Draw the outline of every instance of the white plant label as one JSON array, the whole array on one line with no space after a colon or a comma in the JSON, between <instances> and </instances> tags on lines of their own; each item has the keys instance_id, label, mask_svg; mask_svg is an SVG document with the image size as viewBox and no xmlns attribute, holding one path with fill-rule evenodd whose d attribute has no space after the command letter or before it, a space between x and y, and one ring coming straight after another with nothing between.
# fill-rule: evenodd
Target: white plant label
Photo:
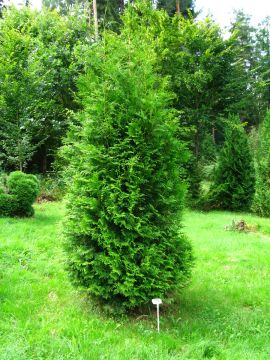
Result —
<instances>
[{"instance_id":1,"label":"white plant label","mask_svg":"<svg viewBox=\"0 0 270 360\"><path fill-rule=\"evenodd\" d=\"M157 306L157 330L159 333L160 329L160 325L159 312L159 305L162 304L162 300L158 298L154 298L156 299L152 299L152 303Z\"/></svg>"}]
</instances>

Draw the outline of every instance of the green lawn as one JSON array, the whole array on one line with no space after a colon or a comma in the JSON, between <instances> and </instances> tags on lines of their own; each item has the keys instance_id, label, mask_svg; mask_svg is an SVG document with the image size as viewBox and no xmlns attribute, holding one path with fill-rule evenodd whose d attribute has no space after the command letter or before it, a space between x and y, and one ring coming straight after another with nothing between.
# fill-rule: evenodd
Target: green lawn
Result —
<instances>
[{"instance_id":1,"label":"green lawn","mask_svg":"<svg viewBox=\"0 0 270 360\"><path fill-rule=\"evenodd\" d=\"M94 309L84 295L75 290L70 284L64 269L64 257L59 236L60 230L59 223L63 214L63 206L56 203L37 205L35 219L0 219L0 360L65 359L120 359L126 360L135 359L150 360L183 359L227 359L231 360L252 359L270 359L270 221L252 216L220 212L205 214L197 212L187 212L184 217L184 229L192 241L196 258L191 285L179 295L178 304L169 306L165 314L161 312L161 334L155 333L155 319L153 315L147 317L117 320L109 319ZM259 233L237 233L224 230L224 226L243 217L249 223L259 225Z\"/></svg>"}]
</instances>

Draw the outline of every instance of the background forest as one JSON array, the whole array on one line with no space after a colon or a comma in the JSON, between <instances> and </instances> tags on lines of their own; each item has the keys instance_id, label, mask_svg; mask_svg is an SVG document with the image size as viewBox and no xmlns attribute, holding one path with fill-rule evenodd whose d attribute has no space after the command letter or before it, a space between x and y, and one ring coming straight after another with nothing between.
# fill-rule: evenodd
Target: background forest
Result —
<instances>
[{"instance_id":1,"label":"background forest","mask_svg":"<svg viewBox=\"0 0 270 360\"><path fill-rule=\"evenodd\" d=\"M102 31L115 31L120 34L123 26L121 15L127 5L124 1L107 2L99 0L94 8L87 3L81 2L75 4L67 2L44 1L42 11L35 11L26 6L19 10L15 8L2 8L2 17L0 23L0 88L0 166L3 173L18 169L38 174L46 174L61 170L62 162L59 157L59 149L67 135L67 130L76 124L74 116L81 108L81 101L78 95L78 79L85 74L91 66L87 58L102 41ZM180 1L178 10L174 1L157 1L153 15L143 14L138 31L144 31L143 18L149 19L147 31L152 39L158 37L158 41L153 45L158 58L155 69L160 75L168 78L170 88L174 95L172 106L179 112L180 137L186 143L190 153L183 176L189 187L189 198L190 204L196 203L202 190L213 177L218 154L222 146L229 115L238 115L246 133L250 135L250 142L253 147L257 131L269 105L270 97L269 73L270 51L269 18L265 19L257 28L250 26L250 17L241 11L237 12L230 29L230 35L225 38L219 26L211 19L197 21L193 1Z\"/></svg>"}]
</instances>

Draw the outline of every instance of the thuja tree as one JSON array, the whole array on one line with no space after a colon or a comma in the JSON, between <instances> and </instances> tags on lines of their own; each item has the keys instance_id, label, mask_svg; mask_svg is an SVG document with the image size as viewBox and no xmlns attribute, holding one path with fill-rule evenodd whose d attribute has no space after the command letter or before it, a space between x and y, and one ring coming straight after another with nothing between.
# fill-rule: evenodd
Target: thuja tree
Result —
<instances>
[{"instance_id":1,"label":"thuja tree","mask_svg":"<svg viewBox=\"0 0 270 360\"><path fill-rule=\"evenodd\" d=\"M256 148L255 164L256 174L256 189L253 206L253 210L262 216L270 216L270 151L269 153L270 145L270 111L268 111L263 121L259 130L259 135Z\"/></svg>"},{"instance_id":2,"label":"thuja tree","mask_svg":"<svg viewBox=\"0 0 270 360\"><path fill-rule=\"evenodd\" d=\"M215 175L213 184L209 191L207 203L208 207L237 211L238 210L248 210L250 207L253 199L255 178L253 162L248 142L247 136L238 116L231 116L228 120L225 133L225 141L218 160L218 164Z\"/></svg>"},{"instance_id":3,"label":"thuja tree","mask_svg":"<svg viewBox=\"0 0 270 360\"><path fill-rule=\"evenodd\" d=\"M180 222L184 191L184 186L180 180L180 172L186 157L185 146L176 139L177 125L175 114L169 106L171 95L167 90L166 80L156 75L154 71L156 59L155 53L144 39L145 34L132 36L128 17L121 36L104 34L103 42L89 53L88 62L91 66L79 83L80 93L83 109L78 118L77 125L72 128L69 141L66 145L66 155L70 160L69 172L72 177L72 184L69 188L65 232L69 271L75 283L85 288L94 298L126 310L146 304L151 298L168 296L175 289L184 285L189 276L192 259L190 244L181 232Z\"/></svg>"}]
</instances>

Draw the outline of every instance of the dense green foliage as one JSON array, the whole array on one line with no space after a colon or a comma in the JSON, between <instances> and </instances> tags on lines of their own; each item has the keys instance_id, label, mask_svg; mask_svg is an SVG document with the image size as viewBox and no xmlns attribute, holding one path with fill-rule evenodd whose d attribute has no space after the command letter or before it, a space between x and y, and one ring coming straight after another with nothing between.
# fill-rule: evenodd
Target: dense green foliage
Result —
<instances>
[{"instance_id":1,"label":"dense green foliage","mask_svg":"<svg viewBox=\"0 0 270 360\"><path fill-rule=\"evenodd\" d=\"M259 72L259 76L261 81L262 86L258 90L258 95L257 100L259 100L260 108L260 114L264 114L264 113L270 106L270 15L263 20L258 29L256 33L256 55L258 59L258 67L257 76Z\"/></svg>"},{"instance_id":2,"label":"dense green foliage","mask_svg":"<svg viewBox=\"0 0 270 360\"><path fill-rule=\"evenodd\" d=\"M41 100L42 94L38 92L39 85L35 83L39 74L38 70L39 62L38 58L29 58L29 53L33 53L38 45L29 35L28 31L20 31L23 21L19 20L20 13L14 10L11 16L0 22L0 37L1 41L0 52L0 91L1 95L0 108L0 159L3 163L4 167L8 166L23 170L28 162L31 158L36 148L33 137L33 129L39 122L39 113L34 122L32 117L33 109Z\"/></svg>"},{"instance_id":3,"label":"dense green foliage","mask_svg":"<svg viewBox=\"0 0 270 360\"><path fill-rule=\"evenodd\" d=\"M270 216L270 150L270 111L268 111L262 123L259 131L259 135L256 146L255 164L256 174L256 190L253 205L253 210L257 213L262 216Z\"/></svg>"},{"instance_id":4,"label":"dense green foliage","mask_svg":"<svg viewBox=\"0 0 270 360\"><path fill-rule=\"evenodd\" d=\"M180 179L180 171L187 156L185 147L176 137L178 127L174 112L169 106L172 95L167 89L167 80L155 74L156 55L149 43L143 39L145 34L138 35L131 32L131 22L128 13L125 19L125 25L121 36L105 33L103 42L87 57L90 65L87 75L80 80L81 99L84 109L79 118L81 124L71 146L67 148L72 178L72 184L69 190L67 221L65 227L69 257L69 269L75 282L85 287L91 294L108 303L128 309L147 304L153 297L163 297L176 288L184 285L189 274L191 259L191 251L189 243L179 231L180 213L183 205L184 187Z\"/></svg>"},{"instance_id":5,"label":"dense green foliage","mask_svg":"<svg viewBox=\"0 0 270 360\"><path fill-rule=\"evenodd\" d=\"M213 208L237 211L249 209L252 203L254 192L254 185L255 179L254 168L251 153L249 147L247 136L243 127L240 122L238 117L233 116L228 119L226 128L224 145L220 153L213 183L209 191L207 207Z\"/></svg>"},{"instance_id":6,"label":"dense green foliage","mask_svg":"<svg viewBox=\"0 0 270 360\"><path fill-rule=\"evenodd\" d=\"M251 25L251 17L246 14L242 11L237 11L235 14L235 18L231 26L232 40L233 38L231 45L235 52L235 73L228 90L230 94L234 91L236 100L229 108L230 112L239 114L241 120L247 122L248 124L255 125L259 123L262 115L262 93L265 86L264 82L262 81L260 65L260 51L257 49L259 44L256 41L256 28Z\"/></svg>"},{"instance_id":7,"label":"dense green foliage","mask_svg":"<svg viewBox=\"0 0 270 360\"><path fill-rule=\"evenodd\" d=\"M199 197L202 177L201 169L215 161L217 150L223 141L225 131L222 119L230 114L238 114L241 120L251 125L259 125L269 103L269 63L270 55L269 18L256 28L250 25L250 17L239 10L231 27L231 35L229 39L225 39L219 26L209 19L199 21L191 17L174 16L176 1L161 1L155 2L138 0L130 2L129 10L132 32L135 34L144 33L157 56L155 71L162 77L169 77L169 87L175 95L170 107L179 111L179 126L178 139L187 143L191 154L182 176L189 189L189 203L194 204ZM76 124L74 113L79 111L81 105L76 101L78 76L87 70L87 61L84 57L96 43L93 34L93 16L92 5L80 0L75 6L74 1L54 1L47 2L47 7L58 9L50 12L46 7L39 12L25 7L19 10L8 8L0 22L0 167L8 172L17 169L38 173L50 171L70 123ZM98 21L101 35L104 27L115 31L120 34L123 21L121 16L127 4L121 0L107 1L97 1ZM194 1L180 1L181 13L185 15L188 8L194 9Z\"/></svg>"},{"instance_id":8,"label":"dense green foliage","mask_svg":"<svg viewBox=\"0 0 270 360\"><path fill-rule=\"evenodd\" d=\"M164 11L155 11L149 7L134 6L132 10L132 20L133 32L144 33L150 43L152 43L158 56L157 70L161 76L169 76L171 89L175 95L172 106L180 112L179 123L181 130L178 137L187 142L193 155L186 169L186 179L189 184L191 198L198 198L200 186L200 173L199 161L210 156L205 153L205 140L211 137L213 141L212 148L216 147L215 143L223 132L223 125L221 119L233 107L236 113L243 88L238 89L234 87L230 90L231 84L243 69L238 67L235 62L237 52L232 47L233 39L224 40L219 26L209 19L202 21L193 21L195 19L176 16L172 18Z\"/></svg>"},{"instance_id":9,"label":"dense green foliage","mask_svg":"<svg viewBox=\"0 0 270 360\"><path fill-rule=\"evenodd\" d=\"M66 130L68 121L67 110L76 109L74 100L75 82L78 72L79 64L75 63L74 53L76 45L80 42L87 42L86 35L88 31L86 23L80 19L79 14L71 14L65 19L55 12L45 11L39 12L24 8L20 10L12 8L6 12L4 17L0 22L0 159L0 166L6 170L31 168L38 172L45 172L55 155L56 151L60 145Z\"/></svg>"},{"instance_id":10,"label":"dense green foliage","mask_svg":"<svg viewBox=\"0 0 270 360\"><path fill-rule=\"evenodd\" d=\"M265 113L270 104L270 73L269 69L270 59L270 26L269 17L266 17L256 28L251 22L251 17L242 11L235 12L235 19L230 29L232 34L231 39L233 40L231 44L235 52L235 75L229 90L230 93L235 93L237 101L230 108L231 113L239 113L241 120L249 124L258 126L262 120Z\"/></svg>"},{"instance_id":11,"label":"dense green foliage","mask_svg":"<svg viewBox=\"0 0 270 360\"><path fill-rule=\"evenodd\" d=\"M23 173L19 171L15 171L10 174L7 178L3 178L3 183L0 189L0 216L22 217L26 217L33 216L34 210L32 206L38 194L39 188L39 184L37 179L34 175L28 174Z\"/></svg>"},{"instance_id":12,"label":"dense green foliage","mask_svg":"<svg viewBox=\"0 0 270 360\"><path fill-rule=\"evenodd\" d=\"M227 113L229 105L235 101L235 97L224 93L229 86L235 70L233 63L234 53L231 48L230 40L224 40L218 26L210 20L196 22L192 19L172 19L171 24L166 26L167 30L163 38L163 42L159 50L162 54L164 47L168 48L167 52L161 58L162 74L171 76L171 88L176 95L173 105L177 110L181 111L181 123L185 124L186 131L181 135L189 144L189 148L193 154L193 158L187 168L188 178L191 199L195 200L199 198L201 176L199 162L208 156L205 145L205 140L211 137L213 144L212 148L215 148L216 132L222 133L221 117Z\"/></svg>"}]
</instances>

